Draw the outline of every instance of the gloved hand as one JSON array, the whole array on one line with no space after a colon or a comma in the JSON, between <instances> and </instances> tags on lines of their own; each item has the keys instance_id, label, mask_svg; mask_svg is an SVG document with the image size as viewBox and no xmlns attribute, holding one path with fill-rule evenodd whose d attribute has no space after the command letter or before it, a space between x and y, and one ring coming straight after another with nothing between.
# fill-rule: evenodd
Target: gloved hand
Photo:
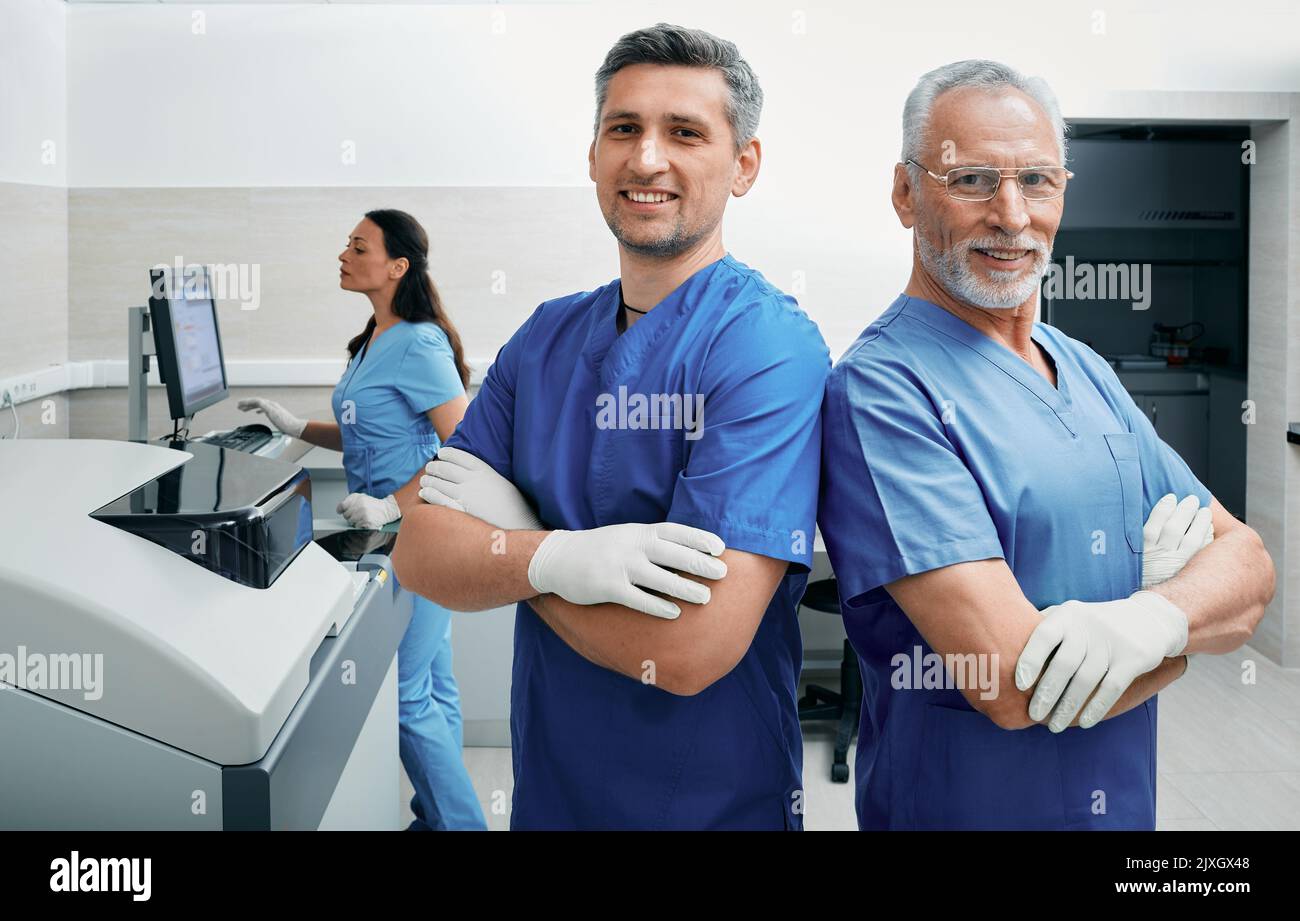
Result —
<instances>
[{"instance_id":1,"label":"gloved hand","mask_svg":"<svg viewBox=\"0 0 1300 921\"><path fill-rule=\"evenodd\" d=\"M307 421L296 417L277 402L261 398L240 399L236 406L243 411L255 411L265 414L273 425L279 430L293 437L300 437L306 426Z\"/></svg>"},{"instance_id":2,"label":"gloved hand","mask_svg":"<svg viewBox=\"0 0 1300 921\"><path fill-rule=\"evenodd\" d=\"M1146 589L1172 578L1182 569L1195 553L1213 541L1212 513L1210 508L1200 508L1198 498L1193 495L1186 496L1180 503L1172 493L1162 497L1153 509L1143 529L1144 545L1141 588Z\"/></svg>"},{"instance_id":3,"label":"gloved hand","mask_svg":"<svg viewBox=\"0 0 1300 921\"><path fill-rule=\"evenodd\" d=\"M350 493L338 504L336 511L350 523L353 527L376 530L402 516L396 500L392 495L379 499L360 493Z\"/></svg>"},{"instance_id":4,"label":"gloved hand","mask_svg":"<svg viewBox=\"0 0 1300 921\"><path fill-rule=\"evenodd\" d=\"M466 451L453 447L441 447L436 458L425 466L426 474L420 478L420 498L428 503L453 508L467 513L499 528L510 530L542 530L543 526L524 497L514 485L495 471L490 465Z\"/></svg>"},{"instance_id":5,"label":"gloved hand","mask_svg":"<svg viewBox=\"0 0 1300 921\"><path fill-rule=\"evenodd\" d=\"M1070 601L1044 609L1042 621L1034 630L1019 657L1015 673L1016 687L1023 692L1038 682L1029 706L1029 717L1040 722L1050 713L1049 729L1057 733L1068 727L1081 707L1097 691L1084 710L1078 725L1087 729L1102 719L1136 677L1156 668L1164 658L1180 655L1188 642L1188 616L1169 600L1154 592L1139 591L1125 599L1096 603ZM1040 680L1039 675L1052 651L1056 652Z\"/></svg>"},{"instance_id":6,"label":"gloved hand","mask_svg":"<svg viewBox=\"0 0 1300 921\"><path fill-rule=\"evenodd\" d=\"M709 588L668 571L677 570L714 580L726 576L726 563L716 558L726 548L721 538L709 532L677 523L652 524L620 524L580 531L553 530L538 546L528 568L529 583L541 594L553 593L573 603L586 605L610 602L662 618L674 619L680 615L680 607L641 589L652 589L695 604L706 604L712 595Z\"/></svg>"}]
</instances>

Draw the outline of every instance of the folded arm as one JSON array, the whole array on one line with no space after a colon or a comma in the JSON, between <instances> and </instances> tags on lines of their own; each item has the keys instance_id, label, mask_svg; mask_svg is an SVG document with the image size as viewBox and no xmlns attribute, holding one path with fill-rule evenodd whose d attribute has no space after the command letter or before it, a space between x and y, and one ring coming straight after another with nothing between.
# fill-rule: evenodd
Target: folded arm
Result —
<instances>
[{"instance_id":1,"label":"folded arm","mask_svg":"<svg viewBox=\"0 0 1300 921\"><path fill-rule=\"evenodd\" d=\"M1004 729L1021 729L1035 724L1027 712L1033 689L1017 690L1015 675L1017 659L1043 616L1025 596L1003 559L991 559L961 563L903 578L884 586L931 647L942 656L973 654L991 656L998 678L997 695L985 700L979 687L960 689L971 706ZM1105 716L1113 718L1138 705L1182 675L1187 660L1182 656L1163 660L1158 667L1135 680Z\"/></svg>"},{"instance_id":2,"label":"folded arm","mask_svg":"<svg viewBox=\"0 0 1300 921\"><path fill-rule=\"evenodd\" d=\"M1170 600L1188 616L1188 634L1187 653L1226 653L1239 648L1253 634L1274 594L1275 574L1272 560L1257 533L1231 515L1216 499L1211 499L1214 541L1197 553L1177 575L1150 590Z\"/></svg>"},{"instance_id":3,"label":"folded arm","mask_svg":"<svg viewBox=\"0 0 1300 921\"><path fill-rule=\"evenodd\" d=\"M486 610L526 599L538 594L528 579L529 564L536 549L550 532L531 530L504 530L465 513L446 507L417 503L407 508L392 556L394 570L401 584L410 590L453 610L464 611Z\"/></svg>"},{"instance_id":4,"label":"folded arm","mask_svg":"<svg viewBox=\"0 0 1300 921\"><path fill-rule=\"evenodd\" d=\"M678 598L672 599L682 612L674 619L657 618L618 604L574 604L554 594L539 595L528 577L529 565L538 547L551 531L503 530L461 511L441 506L417 504L407 512L393 555L395 573L406 588L454 610L481 610L527 600L540 617L574 650L597 665L652 683L671 694L694 695L731 671L747 650L788 563L737 550L724 550L720 558L728 567L722 579L707 579L679 570L678 576L709 587L709 600L701 605Z\"/></svg>"},{"instance_id":5,"label":"folded arm","mask_svg":"<svg viewBox=\"0 0 1300 921\"><path fill-rule=\"evenodd\" d=\"M729 549L720 556L727 565L727 575L719 580L704 580L683 572L683 577L708 585L712 595L705 605L679 601L681 615L673 620L657 619L616 604L576 605L552 594L530 598L529 604L566 644L592 663L657 686L671 694L696 695L731 671L748 650L768 605L789 565L785 561Z\"/></svg>"}]
</instances>

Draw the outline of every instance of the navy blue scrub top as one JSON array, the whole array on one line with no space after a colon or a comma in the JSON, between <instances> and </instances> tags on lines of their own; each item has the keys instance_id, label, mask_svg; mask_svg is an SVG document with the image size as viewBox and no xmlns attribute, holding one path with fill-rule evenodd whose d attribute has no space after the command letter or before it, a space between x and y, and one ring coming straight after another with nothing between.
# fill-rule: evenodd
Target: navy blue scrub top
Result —
<instances>
[{"instance_id":1,"label":"navy blue scrub top","mask_svg":"<svg viewBox=\"0 0 1300 921\"><path fill-rule=\"evenodd\" d=\"M820 454L820 406L831 361L818 329L790 298L730 255L698 271L620 336L617 325L620 283L543 303L501 350L449 445L472 452L514 483L535 506L546 528L589 529L617 523L671 521L713 531L731 548L791 562L744 657L730 673L694 697L677 696L591 663L570 648L523 602L516 607L511 722L515 783L511 828L801 828L801 743L795 695L802 654L796 611L811 563ZM704 424L699 433L655 424L636 410L637 395L702 395ZM687 421L660 414L662 423Z\"/></svg>"}]
</instances>

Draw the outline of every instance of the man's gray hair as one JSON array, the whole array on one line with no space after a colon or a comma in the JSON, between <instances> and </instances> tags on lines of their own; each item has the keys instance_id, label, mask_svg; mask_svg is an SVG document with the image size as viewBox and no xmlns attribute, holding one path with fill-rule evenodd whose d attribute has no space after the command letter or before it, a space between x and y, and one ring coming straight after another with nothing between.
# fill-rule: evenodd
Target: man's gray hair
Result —
<instances>
[{"instance_id":1,"label":"man's gray hair","mask_svg":"<svg viewBox=\"0 0 1300 921\"><path fill-rule=\"evenodd\" d=\"M902 121L903 130L902 161L913 159L919 161L929 140L928 134L930 115L936 99L945 91L967 87L990 89L1008 86L1027 94L1045 110L1057 139L1061 165L1065 164L1067 151L1066 138L1067 126L1062 118L1055 94L1042 78L1025 76L1007 65L987 60L966 60L944 65L923 75L908 96L904 107Z\"/></svg>"},{"instance_id":2,"label":"man's gray hair","mask_svg":"<svg viewBox=\"0 0 1300 921\"><path fill-rule=\"evenodd\" d=\"M610 79L622 68L640 63L715 68L722 72L730 92L726 112L738 152L755 136L762 107L763 95L756 76L733 43L706 32L665 23L623 35L610 50L596 74L596 108L595 131L599 132L601 114L607 95Z\"/></svg>"}]
</instances>

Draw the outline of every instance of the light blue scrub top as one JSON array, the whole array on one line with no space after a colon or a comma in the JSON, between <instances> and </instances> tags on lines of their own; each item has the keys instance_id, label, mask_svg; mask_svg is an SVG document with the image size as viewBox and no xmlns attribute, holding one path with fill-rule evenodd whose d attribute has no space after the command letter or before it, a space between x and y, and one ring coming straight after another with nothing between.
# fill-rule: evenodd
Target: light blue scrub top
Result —
<instances>
[{"instance_id":1,"label":"light blue scrub top","mask_svg":"<svg viewBox=\"0 0 1300 921\"><path fill-rule=\"evenodd\" d=\"M378 498L386 497L410 481L439 450L439 438L426 412L464 393L449 342L443 330L433 322L410 322L402 320L373 339L351 359L332 396L332 408L342 436L343 460L349 492L359 492Z\"/></svg>"},{"instance_id":2,"label":"light blue scrub top","mask_svg":"<svg viewBox=\"0 0 1300 921\"><path fill-rule=\"evenodd\" d=\"M449 444L481 457L524 492L547 528L590 529L617 523L674 521L715 532L732 548L794 563L779 585L745 654L732 671L696 696L678 696L591 663L568 646L523 602L516 608L511 719L515 782L511 828L801 828L801 742L795 695L802 654L796 612L811 561L820 449L820 406L830 362L820 332L792 299L729 255L694 274L624 333L617 334L620 283L543 303L502 349ZM628 424L635 395L703 395L703 425L698 440L681 428L617 428L597 423L598 400L617 400L625 387Z\"/></svg>"},{"instance_id":3,"label":"light blue scrub top","mask_svg":"<svg viewBox=\"0 0 1300 921\"><path fill-rule=\"evenodd\" d=\"M1070 728L1055 736L1043 725L1011 732L973 710L957 688L923 689L894 688L894 655L933 652L882 586L901 577L972 560L1004 558L1028 600L1039 609L1068 600L1103 601L1126 597L1140 587L1143 521L1162 494L1195 495L1207 506L1211 495L1154 430L1098 354L1052 327L1036 323L1031 336L1056 362L1057 388L1021 358L937 305L903 294L866 330L834 368L827 387L819 522L838 581L846 629L861 661L865 691L856 762L857 810L862 828L1154 828L1157 698L1090 729Z\"/></svg>"}]
</instances>

